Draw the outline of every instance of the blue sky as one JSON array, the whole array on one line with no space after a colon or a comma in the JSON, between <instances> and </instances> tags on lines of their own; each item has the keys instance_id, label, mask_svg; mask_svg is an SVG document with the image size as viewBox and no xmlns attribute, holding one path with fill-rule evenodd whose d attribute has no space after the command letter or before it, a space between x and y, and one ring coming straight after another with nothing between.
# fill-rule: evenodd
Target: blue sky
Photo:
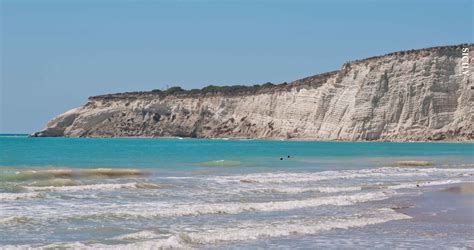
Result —
<instances>
[{"instance_id":1,"label":"blue sky","mask_svg":"<svg viewBox=\"0 0 474 250\"><path fill-rule=\"evenodd\" d=\"M473 5L471 0L407 0L379 1L375 0L345 1L281 1L204 1L164 1L60 0L52 1L1 0L1 38L0 133L33 132L43 128L48 120L65 111L86 103L88 96L126 91L148 90L176 85L186 88L199 88L207 85L248 84L270 82L279 83L338 69L344 62L400 50L473 42Z\"/></svg>"}]
</instances>

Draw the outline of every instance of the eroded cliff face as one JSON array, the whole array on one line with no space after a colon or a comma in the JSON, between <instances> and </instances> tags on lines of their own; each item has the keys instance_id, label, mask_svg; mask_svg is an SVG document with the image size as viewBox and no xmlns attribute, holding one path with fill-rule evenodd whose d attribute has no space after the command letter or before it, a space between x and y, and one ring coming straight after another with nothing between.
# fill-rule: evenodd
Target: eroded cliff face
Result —
<instances>
[{"instance_id":1,"label":"eroded cliff face","mask_svg":"<svg viewBox=\"0 0 474 250\"><path fill-rule=\"evenodd\" d=\"M37 136L98 137L157 137L170 136L208 138L312 139L317 140L389 140L394 141L457 140L462 141L474 139L474 128L472 104L474 94L472 76L465 76L462 72L462 48L468 47L472 53L473 45L457 45L394 53L384 56L357 61L345 65L338 71L299 80L287 85L281 85L260 90L253 93L241 93L233 95L222 93L182 93L166 95L149 92L118 94L93 97L83 106L67 112L50 121L43 131L34 134Z\"/></svg>"}]
</instances>

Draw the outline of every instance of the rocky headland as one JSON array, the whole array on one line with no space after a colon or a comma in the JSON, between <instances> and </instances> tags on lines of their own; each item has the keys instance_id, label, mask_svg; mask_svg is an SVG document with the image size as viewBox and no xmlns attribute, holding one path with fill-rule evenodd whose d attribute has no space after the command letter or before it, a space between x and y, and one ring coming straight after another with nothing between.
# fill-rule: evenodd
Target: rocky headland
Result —
<instances>
[{"instance_id":1,"label":"rocky headland","mask_svg":"<svg viewBox=\"0 0 474 250\"><path fill-rule=\"evenodd\" d=\"M186 90L176 87L163 91L133 92L92 96L85 105L66 112L50 121L45 129L31 135L39 137L172 137L322 140L358 141L363 140L396 141L472 141L474 137L473 104L474 93L472 75L464 74L462 51L467 47L471 53L474 49L473 44L463 44L397 52L344 64L340 70L308 77L289 83L246 86L209 86L202 89Z\"/></svg>"}]
</instances>

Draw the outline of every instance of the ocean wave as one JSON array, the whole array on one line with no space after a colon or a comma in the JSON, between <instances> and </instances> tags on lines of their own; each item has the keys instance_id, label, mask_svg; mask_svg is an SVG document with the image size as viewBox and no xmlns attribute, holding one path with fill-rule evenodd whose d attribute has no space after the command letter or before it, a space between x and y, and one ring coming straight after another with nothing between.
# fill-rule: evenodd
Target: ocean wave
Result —
<instances>
[{"instance_id":1,"label":"ocean wave","mask_svg":"<svg viewBox=\"0 0 474 250\"><path fill-rule=\"evenodd\" d=\"M26 199L39 198L44 198L45 196L45 194L44 193L32 192L30 193L0 193L0 201L9 201Z\"/></svg>"},{"instance_id":2,"label":"ocean wave","mask_svg":"<svg viewBox=\"0 0 474 250\"><path fill-rule=\"evenodd\" d=\"M243 175L225 176L219 176L207 178L208 180L220 183L237 182L250 184L254 183L263 184L272 184L289 183L310 182L340 179L372 178L403 177L426 177L432 174L442 174L450 176L455 175L465 176L474 174L474 169L452 169L430 168L423 169L391 167L384 167L382 168L372 169L354 170L332 171L313 172L291 173L284 172L276 173L260 173Z\"/></svg>"},{"instance_id":3,"label":"ocean wave","mask_svg":"<svg viewBox=\"0 0 474 250\"><path fill-rule=\"evenodd\" d=\"M408 182L404 182L392 185L380 183L376 184L366 184L358 186L353 186L329 187L325 186L315 187L281 187L269 188L247 189L238 190L241 192L249 192L247 191L256 192L260 192L283 193L294 194L311 192L318 193L333 193L352 192L364 190L379 189L388 189L395 190L400 189L419 188L423 187L443 185L459 183L464 181L457 179L450 179L452 180L413 181Z\"/></svg>"},{"instance_id":4,"label":"ocean wave","mask_svg":"<svg viewBox=\"0 0 474 250\"><path fill-rule=\"evenodd\" d=\"M362 187L358 186L355 186L351 187L282 187L280 188L262 189L257 190L260 191L278 193L287 193L291 194L304 193L310 192L323 193L330 193L349 192L358 191L362 190Z\"/></svg>"},{"instance_id":5,"label":"ocean wave","mask_svg":"<svg viewBox=\"0 0 474 250\"><path fill-rule=\"evenodd\" d=\"M283 237L293 235L309 235L335 229L346 229L362 227L370 225L379 224L395 220L411 219L411 217L394 211L388 208L382 208L350 216L332 217L325 217L315 220L294 220L258 222L242 222L233 227L209 227L197 232L182 232L163 239L163 235L158 234L148 231L139 232L131 235L134 236L147 236L143 238L131 237L138 240L146 240L138 242L120 245L115 245L93 244L86 247L99 248L126 248L139 249L186 248L207 245L223 244L231 242L255 240L265 238ZM130 234L117 237L113 238L115 239L123 237L127 238Z\"/></svg>"},{"instance_id":6,"label":"ocean wave","mask_svg":"<svg viewBox=\"0 0 474 250\"><path fill-rule=\"evenodd\" d=\"M162 185L151 183L139 183L133 182L131 183L119 183L97 184L82 185L70 186L26 186L25 188L32 191L77 191L98 190L105 190L128 189L158 189L163 187Z\"/></svg>"},{"instance_id":7,"label":"ocean wave","mask_svg":"<svg viewBox=\"0 0 474 250\"><path fill-rule=\"evenodd\" d=\"M37 187L54 187L71 186L78 185L80 184L76 181L71 179L61 178L53 178L55 179L50 179L34 181L32 184L33 185ZM29 189L27 187L23 186L25 189Z\"/></svg>"},{"instance_id":8,"label":"ocean wave","mask_svg":"<svg viewBox=\"0 0 474 250\"><path fill-rule=\"evenodd\" d=\"M430 186L434 186L452 184L459 183L463 182L460 180L442 180L438 181L426 181L416 182L402 183L395 185L388 186L385 188L392 189L399 189L414 188Z\"/></svg>"},{"instance_id":9,"label":"ocean wave","mask_svg":"<svg viewBox=\"0 0 474 250\"><path fill-rule=\"evenodd\" d=\"M157 234L156 232L148 230L144 230L146 231L142 231L134 233L132 233L118 236L111 238L114 240L120 240L125 241L136 240L140 240L153 239L158 237L156 236L162 236L161 234Z\"/></svg>"},{"instance_id":10,"label":"ocean wave","mask_svg":"<svg viewBox=\"0 0 474 250\"><path fill-rule=\"evenodd\" d=\"M27 192L28 190L22 186L17 183L1 182L0 183L0 191L8 193L16 193Z\"/></svg>"},{"instance_id":11,"label":"ocean wave","mask_svg":"<svg viewBox=\"0 0 474 250\"><path fill-rule=\"evenodd\" d=\"M143 207L129 207L123 209L101 213L96 212L88 214L82 214L78 216L83 219L111 217L112 218L137 217L146 217L144 218L159 217L188 216L195 216L209 214L235 214L249 212L265 212L280 211L315 207L327 205L338 206L346 206L364 202L382 200L389 198L397 193L394 191L386 191L384 192L375 192L323 197L299 200L279 201L248 203L240 203L232 202L204 204L184 204L169 206L152 207L152 209L148 209Z\"/></svg>"},{"instance_id":12,"label":"ocean wave","mask_svg":"<svg viewBox=\"0 0 474 250\"><path fill-rule=\"evenodd\" d=\"M300 173L260 174L253 174L245 176L240 177L236 176L223 177L222 180L217 181L227 181L234 182L239 181L243 183L278 184L281 183L289 183L310 182L331 180L340 179L370 178L373 177L401 177L424 176L428 175L425 173L382 173L378 172L366 173L354 171L348 172L350 171L324 171L326 172L314 173L316 172L306 173Z\"/></svg>"},{"instance_id":13,"label":"ocean wave","mask_svg":"<svg viewBox=\"0 0 474 250\"><path fill-rule=\"evenodd\" d=\"M42 246L40 248L69 248L92 249L164 249L173 248L186 249L211 245L223 244L241 241L248 241L269 238L284 237L294 235L312 235L331 230L338 229L346 230L353 228L361 228L366 226L385 223L390 221L411 219L410 216L396 212L392 209L388 208L382 208L371 210L360 213L347 216L329 217L324 217L316 219L310 219L267 221L262 222L244 221L231 226L223 225L225 226L203 225L200 231L188 232L177 232L171 236L148 230L113 237L111 240L128 241L136 241L136 242L121 244L101 244L97 243L87 244L78 242L62 243L55 243ZM32 249L36 247L29 245L21 246L6 246L13 249L21 249L25 248Z\"/></svg>"},{"instance_id":14,"label":"ocean wave","mask_svg":"<svg viewBox=\"0 0 474 250\"><path fill-rule=\"evenodd\" d=\"M406 167L422 167L431 166L435 165L433 163L428 161L410 160L406 160L404 161L399 161L395 162L395 165Z\"/></svg>"},{"instance_id":15,"label":"ocean wave","mask_svg":"<svg viewBox=\"0 0 474 250\"><path fill-rule=\"evenodd\" d=\"M196 165L207 167L234 167L239 166L242 164L238 161L226 160L218 160L214 161L211 161L199 163Z\"/></svg>"},{"instance_id":16,"label":"ocean wave","mask_svg":"<svg viewBox=\"0 0 474 250\"><path fill-rule=\"evenodd\" d=\"M20 224L26 224L33 223L35 222L34 218L29 217L25 216L8 216L10 217L6 217L0 218L0 225L12 226ZM1 250L1 245L0 248Z\"/></svg>"},{"instance_id":17,"label":"ocean wave","mask_svg":"<svg viewBox=\"0 0 474 250\"><path fill-rule=\"evenodd\" d=\"M27 181L32 180L53 179L62 178L60 179L79 178L118 178L133 177L144 176L149 174L149 172L144 171L136 169L123 169L101 168L95 169L57 169L35 170L24 170L13 172L4 172L0 173L0 181Z\"/></svg>"}]
</instances>

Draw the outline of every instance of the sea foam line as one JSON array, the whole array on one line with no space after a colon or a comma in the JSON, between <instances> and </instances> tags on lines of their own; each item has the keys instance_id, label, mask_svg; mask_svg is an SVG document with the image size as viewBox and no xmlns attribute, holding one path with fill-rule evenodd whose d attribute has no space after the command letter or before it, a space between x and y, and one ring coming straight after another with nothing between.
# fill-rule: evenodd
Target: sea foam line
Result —
<instances>
[{"instance_id":1,"label":"sea foam line","mask_svg":"<svg viewBox=\"0 0 474 250\"><path fill-rule=\"evenodd\" d=\"M212 181L225 183L229 182L254 183L266 184L267 183L272 183L276 184L281 183L289 183L308 182L341 179L347 179L379 177L385 178L390 177L403 177L428 176L431 174L458 175L474 174L474 169L451 169L429 168L425 169L411 168L387 167L382 168L355 170L331 171L314 172L294 173L260 173L244 175L226 176L220 176L208 178L207 179Z\"/></svg>"},{"instance_id":2,"label":"sea foam line","mask_svg":"<svg viewBox=\"0 0 474 250\"><path fill-rule=\"evenodd\" d=\"M43 187L37 186L25 186L26 189L33 191L76 191L99 190L105 190L128 189L157 189L163 187L159 185L151 183L139 183L134 182L130 183L116 183L94 184L85 185L65 186L47 186Z\"/></svg>"},{"instance_id":3,"label":"sea foam line","mask_svg":"<svg viewBox=\"0 0 474 250\"><path fill-rule=\"evenodd\" d=\"M293 194L310 192L323 193L329 193L350 192L363 190L361 186L349 186L347 187L283 187L279 188L263 189L258 189L257 191L269 192L278 193L284 193Z\"/></svg>"},{"instance_id":4,"label":"sea foam line","mask_svg":"<svg viewBox=\"0 0 474 250\"><path fill-rule=\"evenodd\" d=\"M135 169L104 168L90 169L66 169L58 168L56 169L46 169L26 170L22 170L14 172L0 172L0 180L7 181L16 181L39 180L47 179L64 178L95 178L93 179L114 178L139 177L144 176L151 174L151 173L143 170Z\"/></svg>"},{"instance_id":5,"label":"sea foam line","mask_svg":"<svg viewBox=\"0 0 474 250\"><path fill-rule=\"evenodd\" d=\"M288 210L315 207L326 205L341 206L346 206L358 203L372 201L383 200L388 198L397 193L394 191L376 192L346 195L322 197L300 200L278 201L251 203L240 203L232 202L204 204L185 204L152 208L153 210L140 207L135 208L131 207L126 208L121 211L113 211L101 213L93 213L79 215L83 218L94 217L143 217L147 218L154 217L192 216L208 214L235 214L247 212L267 212Z\"/></svg>"},{"instance_id":6,"label":"sea foam line","mask_svg":"<svg viewBox=\"0 0 474 250\"><path fill-rule=\"evenodd\" d=\"M150 183L123 183L119 184L92 184L88 185L66 186L43 186L45 187L37 186L21 186L31 192L17 193L0 193L0 201L13 201L17 200L30 199L45 198L45 191L71 192L78 191L103 190L131 189L157 189L162 187L161 185Z\"/></svg>"},{"instance_id":7,"label":"sea foam line","mask_svg":"<svg viewBox=\"0 0 474 250\"><path fill-rule=\"evenodd\" d=\"M388 208L382 208L355 215L340 217L326 217L315 220L292 220L278 221L256 222L242 222L233 227L209 227L203 231L190 233L182 232L163 239L163 235L158 234L148 231L144 233L133 233L116 237L113 239L134 240L146 240L144 241L119 245L112 245L96 244L86 247L99 248L131 248L135 249L170 248L187 248L196 246L222 244L231 242L256 240L264 238L284 237L296 234L302 235L315 234L324 231L336 229L348 229L383 223L390 221L397 220L410 219L411 217L394 211Z\"/></svg>"},{"instance_id":8,"label":"sea foam line","mask_svg":"<svg viewBox=\"0 0 474 250\"><path fill-rule=\"evenodd\" d=\"M417 187L434 186L452 184L460 183L463 181L459 180L440 180L436 181L422 181L416 182L402 183L395 185L391 185L386 187L387 189L391 189L395 190L400 189L414 188Z\"/></svg>"},{"instance_id":9,"label":"sea foam line","mask_svg":"<svg viewBox=\"0 0 474 250\"><path fill-rule=\"evenodd\" d=\"M30 193L0 193L0 201L10 201L26 199L40 198L44 198L45 196L45 194L43 193L34 192Z\"/></svg>"},{"instance_id":10,"label":"sea foam line","mask_svg":"<svg viewBox=\"0 0 474 250\"><path fill-rule=\"evenodd\" d=\"M391 190L390 191L380 192L361 193L349 195L330 196L299 200L278 201L247 203L230 202L205 204L204 203L196 204L159 205L155 206L153 203L118 206L110 206L82 208L80 213L70 211L63 215L47 213L43 214L39 217L27 217L33 221L42 220L48 221L49 219L60 220L71 218L82 219L103 219L110 218L114 219L118 218L122 219L127 218L145 218L206 215L211 214L236 214L248 212L263 212L284 211L288 210L310 208L327 205L338 206L347 206L365 202L383 200L391 197L397 193ZM9 224L16 221L15 218L21 216L17 215L9 218L0 218L0 224ZM21 217L26 217L22 214Z\"/></svg>"},{"instance_id":11,"label":"sea foam line","mask_svg":"<svg viewBox=\"0 0 474 250\"><path fill-rule=\"evenodd\" d=\"M331 230L338 229L344 230L389 222L389 221L411 219L410 216L396 212L392 209L388 208L380 208L349 216L327 217L316 219L252 222L253 221L240 222L229 227L208 225L203 227L202 231L196 232L176 232L171 236L164 238L165 235L148 230L117 236L112 238L113 240L132 241L137 241L132 243L108 245L104 244L86 244L78 242L68 243L55 243L42 246L21 245L13 246L2 246L8 249L67 248L94 249L147 249L188 248L211 245L223 244L242 241L249 241L267 238L285 237L293 235L309 235Z\"/></svg>"},{"instance_id":12,"label":"sea foam line","mask_svg":"<svg viewBox=\"0 0 474 250\"><path fill-rule=\"evenodd\" d=\"M358 191L366 189L389 189L393 190L415 188L452 184L460 183L464 181L457 179L452 180L444 180L422 181L417 181L405 182L394 185L364 185L358 186L336 187L287 187L273 188L269 189L267 188L259 189L254 190L256 191L264 192L287 193L293 194L300 193L311 192L330 193L349 192Z\"/></svg>"}]
</instances>

